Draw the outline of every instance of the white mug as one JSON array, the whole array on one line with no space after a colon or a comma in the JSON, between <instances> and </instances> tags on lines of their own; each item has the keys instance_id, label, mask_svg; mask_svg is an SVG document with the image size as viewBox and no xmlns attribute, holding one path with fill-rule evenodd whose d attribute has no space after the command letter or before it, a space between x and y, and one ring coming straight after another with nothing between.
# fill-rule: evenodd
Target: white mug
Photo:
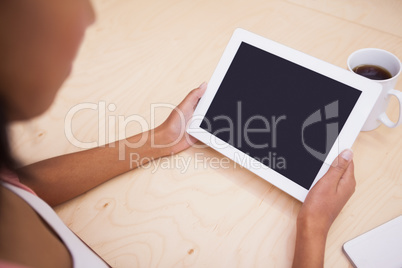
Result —
<instances>
[{"instance_id":1,"label":"white mug","mask_svg":"<svg viewBox=\"0 0 402 268\"><path fill-rule=\"evenodd\" d=\"M360 65L374 65L379 66L389 71L392 76L391 78L383 80L372 80L382 85L382 92L364 125L361 131L368 131L373 130L380 126L382 122L386 127L394 128L402 123L402 92L394 89L398 78L400 76L402 67L400 61L396 56L389 52L381 49L373 48L364 48L356 51L350 55L347 61L348 69L353 72L354 68ZM395 96L399 102L399 116L397 122L392 122L387 116L386 112L391 96Z\"/></svg>"}]
</instances>

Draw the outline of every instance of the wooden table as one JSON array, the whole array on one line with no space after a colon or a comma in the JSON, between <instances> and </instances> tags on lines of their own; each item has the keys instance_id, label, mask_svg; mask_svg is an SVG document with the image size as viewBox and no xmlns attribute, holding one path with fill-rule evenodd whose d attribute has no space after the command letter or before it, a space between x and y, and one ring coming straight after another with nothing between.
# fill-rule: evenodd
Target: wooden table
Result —
<instances>
[{"instance_id":1,"label":"wooden table","mask_svg":"<svg viewBox=\"0 0 402 268\"><path fill-rule=\"evenodd\" d=\"M109 136L108 126L119 116L140 115L150 123L151 103L167 103L178 104L189 91L211 76L234 29L241 27L344 68L349 54L360 48L375 47L386 49L402 59L402 1L360 0L351 1L243 0L229 1L215 0L115 1L95 0L94 5L97 12L97 22L88 32L71 77L62 88L55 103L45 115L28 123L12 126L13 148L21 162L27 164L50 157L80 150L65 137L65 117L73 106L84 103L95 103L99 110L80 110L73 118L71 128L77 140L85 142L98 142L98 132L107 133L105 141L113 140L113 133ZM295 222L301 203L249 172L229 162L226 168L214 168L212 163L223 156L210 149L191 148L174 157L163 159L165 166L154 170L152 166L141 168L118 177L77 198L57 207L56 211L68 226L114 267L289 267L292 261L295 241ZM342 243L401 214L402 208L402 127L391 129L382 126L376 130L360 134L354 145L357 185L356 191L331 228L327 242L325 261L327 267L346 267L351 266L342 251ZM126 130L126 136L142 131L139 123L131 123ZM162 122L170 111L166 109L157 111L156 124ZM178 159L190 160L188 170L174 166ZM388 112L394 119L397 115L398 109L394 99ZM115 104L116 110L101 112L101 105ZM396 88L402 90L402 78ZM200 156L205 165L197 161Z\"/></svg>"}]
</instances>

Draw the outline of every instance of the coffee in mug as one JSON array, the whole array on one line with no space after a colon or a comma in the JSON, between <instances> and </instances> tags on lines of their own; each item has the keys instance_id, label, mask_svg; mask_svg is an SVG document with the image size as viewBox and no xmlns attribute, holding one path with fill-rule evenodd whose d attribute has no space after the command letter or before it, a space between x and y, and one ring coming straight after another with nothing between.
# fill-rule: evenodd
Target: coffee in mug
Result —
<instances>
[{"instance_id":1,"label":"coffee in mug","mask_svg":"<svg viewBox=\"0 0 402 268\"><path fill-rule=\"evenodd\" d=\"M361 75L382 85L382 91L377 101L363 127L361 131L367 131L374 130L382 124L386 125L387 127L394 128L402 123L402 92L394 89L397 81L402 71L401 62L396 56L389 52L381 49L371 48L365 48L354 52L349 57L347 63L349 70L359 75ZM386 111L391 97L396 97L399 103L399 116L397 122L392 122L387 116Z\"/></svg>"},{"instance_id":2,"label":"coffee in mug","mask_svg":"<svg viewBox=\"0 0 402 268\"><path fill-rule=\"evenodd\" d=\"M353 72L360 75L373 80L384 80L392 78L392 76L390 72L386 69L380 66L374 65L362 64L364 65L360 65L353 68Z\"/></svg>"}]
</instances>

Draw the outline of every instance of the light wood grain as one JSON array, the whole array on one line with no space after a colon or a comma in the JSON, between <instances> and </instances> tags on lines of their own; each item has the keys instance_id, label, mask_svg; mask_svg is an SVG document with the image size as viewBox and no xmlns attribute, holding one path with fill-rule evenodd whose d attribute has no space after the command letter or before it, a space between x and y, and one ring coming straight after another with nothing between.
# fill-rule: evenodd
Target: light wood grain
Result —
<instances>
[{"instance_id":1,"label":"light wood grain","mask_svg":"<svg viewBox=\"0 0 402 268\"><path fill-rule=\"evenodd\" d=\"M368 1L364 0L340 0L336 1L326 0L289 0L289 2L311 9L339 18L358 24L372 28L377 30L395 35L402 38L402 1L398 0L372 0Z\"/></svg>"},{"instance_id":2,"label":"light wood grain","mask_svg":"<svg viewBox=\"0 0 402 268\"><path fill-rule=\"evenodd\" d=\"M96 0L97 21L88 32L71 76L60 91L55 103L45 115L28 123L15 124L11 130L13 137L13 149L23 165L57 155L80 150L65 138L64 119L70 109L81 102L116 104L117 109L105 115L99 124L97 111L87 110L77 113L73 120L73 131L78 140L89 142L98 140L98 130L109 123L110 116L141 114L150 123L151 104L160 102L178 104L188 92L210 77L234 29L239 26L344 68L349 54L362 47L378 47L391 51L402 59L402 38L395 32L375 29L370 23L376 18L368 16L363 20L340 16L334 16L308 6L282 1L176 1L108 1ZM190 148L176 157L164 158L165 166L154 171L153 166L144 167L118 177L67 203L59 206L56 210L65 223L114 267L290 267L293 256L296 216L302 204L251 173L229 161L226 168L213 168L212 162L223 158L211 149ZM402 127L393 130L382 126L377 130L360 134L354 146L357 183L357 191L335 222L328 237L325 261L327 267L346 267L351 266L341 250L344 242L374 227L402 214ZM400 17L390 13L382 18L383 25L390 25ZM127 127L126 136L142 131L138 123ZM156 123L161 123L168 114L169 110L159 110ZM183 160L191 162L185 173L176 164ZM372 13L354 3L353 8L363 14ZM398 109L394 101L388 112L395 117ZM365 1L366 5L382 8L378 1ZM347 4L340 2L338 9L342 10ZM402 88L402 78L397 85L398 90ZM196 157L200 157L206 166L201 165Z\"/></svg>"}]
</instances>

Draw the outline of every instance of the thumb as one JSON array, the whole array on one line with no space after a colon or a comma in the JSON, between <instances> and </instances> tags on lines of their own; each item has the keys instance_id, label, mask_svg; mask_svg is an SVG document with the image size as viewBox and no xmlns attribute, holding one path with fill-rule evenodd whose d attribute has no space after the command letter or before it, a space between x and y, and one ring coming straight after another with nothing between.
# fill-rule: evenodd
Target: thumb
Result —
<instances>
[{"instance_id":1,"label":"thumb","mask_svg":"<svg viewBox=\"0 0 402 268\"><path fill-rule=\"evenodd\" d=\"M191 109L193 112L198 102L205 92L207 87L207 83L204 82L197 88L191 91L179 105L179 107L185 110L187 109Z\"/></svg>"},{"instance_id":2,"label":"thumb","mask_svg":"<svg viewBox=\"0 0 402 268\"><path fill-rule=\"evenodd\" d=\"M351 162L353 157L353 152L349 149L347 149L342 152L341 153L333 162L327 173L327 174L331 174L331 175L336 177L339 180L345 172Z\"/></svg>"}]
</instances>

